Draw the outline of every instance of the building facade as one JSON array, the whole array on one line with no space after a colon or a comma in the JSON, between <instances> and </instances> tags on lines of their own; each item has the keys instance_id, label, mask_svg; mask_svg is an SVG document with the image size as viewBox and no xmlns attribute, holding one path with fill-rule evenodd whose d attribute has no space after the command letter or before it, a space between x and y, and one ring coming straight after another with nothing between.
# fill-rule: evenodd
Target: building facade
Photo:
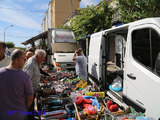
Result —
<instances>
[{"instance_id":1,"label":"building facade","mask_svg":"<svg viewBox=\"0 0 160 120\"><path fill-rule=\"evenodd\" d=\"M42 30L42 32L44 32L48 30L48 28L57 28L57 26L61 25L66 18L74 11L78 9L80 4L81 0L51 0L51 1L48 5L48 9L45 14L45 16L43 20L43 23L41 24Z\"/></svg>"}]
</instances>

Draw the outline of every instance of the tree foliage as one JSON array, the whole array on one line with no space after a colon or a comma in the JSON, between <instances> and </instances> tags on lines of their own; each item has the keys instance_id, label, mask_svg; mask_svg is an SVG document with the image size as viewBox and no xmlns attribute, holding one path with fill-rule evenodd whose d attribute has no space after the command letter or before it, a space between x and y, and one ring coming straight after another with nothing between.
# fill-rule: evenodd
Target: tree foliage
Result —
<instances>
[{"instance_id":1,"label":"tree foliage","mask_svg":"<svg viewBox=\"0 0 160 120\"><path fill-rule=\"evenodd\" d=\"M117 6L119 13L120 17L121 15L120 21L124 23L127 23L141 19L151 17L156 17L160 16L160 0L117 0L118 2L117 1Z\"/></svg>"},{"instance_id":2,"label":"tree foliage","mask_svg":"<svg viewBox=\"0 0 160 120\"><path fill-rule=\"evenodd\" d=\"M20 47L15 47L15 44L12 42L4 42L6 43L6 47L9 48L13 48L20 49L24 51L26 50L26 48Z\"/></svg>"},{"instance_id":3,"label":"tree foliage","mask_svg":"<svg viewBox=\"0 0 160 120\"><path fill-rule=\"evenodd\" d=\"M26 48L20 47L15 47L16 49L20 49L24 51L26 50Z\"/></svg>"},{"instance_id":4,"label":"tree foliage","mask_svg":"<svg viewBox=\"0 0 160 120\"><path fill-rule=\"evenodd\" d=\"M65 29L69 29L73 30L78 39L83 38L81 37L86 37L90 34L100 31L104 29L107 29L111 27L111 23L113 14L116 12L118 13L120 17L119 20L124 23L127 23L135 21L141 19L151 17L156 17L160 16L160 0L111 0L110 2L116 3L117 7L117 8L113 10L113 8L111 7L109 2L105 2L108 0L104 0L97 6L87 6L86 8L80 9L80 14L82 15L77 15L76 17L72 18L71 19L72 22L70 27L66 25L62 25L58 26L58 28Z\"/></svg>"},{"instance_id":5,"label":"tree foliage","mask_svg":"<svg viewBox=\"0 0 160 120\"><path fill-rule=\"evenodd\" d=\"M101 2L100 2L99 6L96 6L96 7L92 5L93 6L88 6L85 8L81 9L80 13L82 14L80 15L79 15L72 19L72 29L77 37L77 39L80 39L82 37L87 37L87 35L97 32L101 30L106 29L111 27L111 23L113 12L112 8L110 6L109 8L109 3L104 0Z\"/></svg>"},{"instance_id":6,"label":"tree foliage","mask_svg":"<svg viewBox=\"0 0 160 120\"><path fill-rule=\"evenodd\" d=\"M71 27L65 24L60 24L62 25L57 26L57 28L62 29L66 29L71 30Z\"/></svg>"},{"instance_id":7,"label":"tree foliage","mask_svg":"<svg viewBox=\"0 0 160 120\"><path fill-rule=\"evenodd\" d=\"M16 45L12 42L6 42L6 47L10 48L14 48L15 46Z\"/></svg>"}]
</instances>

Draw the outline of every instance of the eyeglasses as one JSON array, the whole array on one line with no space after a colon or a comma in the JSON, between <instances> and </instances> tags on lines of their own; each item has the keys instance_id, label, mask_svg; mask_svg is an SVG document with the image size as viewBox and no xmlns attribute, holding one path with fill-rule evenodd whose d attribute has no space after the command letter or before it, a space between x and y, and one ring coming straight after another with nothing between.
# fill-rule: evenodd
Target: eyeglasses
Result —
<instances>
[{"instance_id":1,"label":"eyeglasses","mask_svg":"<svg viewBox=\"0 0 160 120\"><path fill-rule=\"evenodd\" d=\"M25 59L27 58L21 57L24 61L25 62L27 60Z\"/></svg>"}]
</instances>

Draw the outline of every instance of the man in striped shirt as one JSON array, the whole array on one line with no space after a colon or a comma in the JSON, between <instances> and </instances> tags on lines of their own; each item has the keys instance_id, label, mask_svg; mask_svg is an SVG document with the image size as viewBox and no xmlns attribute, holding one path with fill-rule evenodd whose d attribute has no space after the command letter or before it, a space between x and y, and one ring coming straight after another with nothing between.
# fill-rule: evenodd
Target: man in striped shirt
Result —
<instances>
[{"instance_id":1,"label":"man in striped shirt","mask_svg":"<svg viewBox=\"0 0 160 120\"><path fill-rule=\"evenodd\" d=\"M29 75L32 81L32 85L34 90L34 92L38 91L39 87L40 75L40 65L43 61L46 55L46 52L44 50L40 49L36 49L35 54L35 55L28 59L24 66L23 71L27 72ZM29 111L33 112L34 110L34 101L29 109ZM29 117L28 115L29 119L34 119L34 116L29 115ZM34 96L35 98L35 95Z\"/></svg>"}]
</instances>

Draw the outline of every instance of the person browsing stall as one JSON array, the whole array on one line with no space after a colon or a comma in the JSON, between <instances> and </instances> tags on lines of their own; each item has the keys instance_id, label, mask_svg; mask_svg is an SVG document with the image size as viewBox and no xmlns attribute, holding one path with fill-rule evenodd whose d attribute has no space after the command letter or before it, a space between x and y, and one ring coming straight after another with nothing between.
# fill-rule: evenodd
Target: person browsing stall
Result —
<instances>
[{"instance_id":1,"label":"person browsing stall","mask_svg":"<svg viewBox=\"0 0 160 120\"><path fill-rule=\"evenodd\" d=\"M46 52L44 50L40 49L36 49L35 54L35 55L28 59L25 64L24 67L24 71L26 71L29 75L31 78L33 87L35 91L39 88L38 85L38 84L40 80L40 65L43 61L46 55Z\"/></svg>"},{"instance_id":2,"label":"person browsing stall","mask_svg":"<svg viewBox=\"0 0 160 120\"><path fill-rule=\"evenodd\" d=\"M25 61L25 54L22 50L18 49L16 49L12 52L11 57L11 59L10 64L6 67L0 68L0 109L0 120L22 120L25 118L25 114L21 114L21 113L25 113L30 106L33 100L33 89L30 77L27 73L21 70L22 67Z\"/></svg>"},{"instance_id":3,"label":"person browsing stall","mask_svg":"<svg viewBox=\"0 0 160 120\"><path fill-rule=\"evenodd\" d=\"M27 60L34 55L33 52L29 51L26 53L26 58Z\"/></svg>"},{"instance_id":4,"label":"person browsing stall","mask_svg":"<svg viewBox=\"0 0 160 120\"><path fill-rule=\"evenodd\" d=\"M34 91L34 99L35 97L36 91L37 93L39 89L40 75L40 65L43 61L46 55L46 52L44 50L40 49L36 49L35 51L35 55L29 58L26 62L24 66L24 69L23 70L28 73L32 81L32 83ZM34 102L32 102L32 104L30 108L29 109L30 112L34 112ZM28 117L30 119L34 119L34 115L31 116L30 114Z\"/></svg>"},{"instance_id":5,"label":"person browsing stall","mask_svg":"<svg viewBox=\"0 0 160 120\"><path fill-rule=\"evenodd\" d=\"M34 56L33 51L30 51L33 49L29 49L27 53L26 51L26 57L27 61L30 57ZM40 74L42 74L46 76L49 76L49 74L45 72L41 69L41 66L40 69ZM23 68L24 68L24 67L23 66Z\"/></svg>"}]
</instances>

